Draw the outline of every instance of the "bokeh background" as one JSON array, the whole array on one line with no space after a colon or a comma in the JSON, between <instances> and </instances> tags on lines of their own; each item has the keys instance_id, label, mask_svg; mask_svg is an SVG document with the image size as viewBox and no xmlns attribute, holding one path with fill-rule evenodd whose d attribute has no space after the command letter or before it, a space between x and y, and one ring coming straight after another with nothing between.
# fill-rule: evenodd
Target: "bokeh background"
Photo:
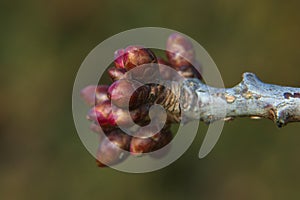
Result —
<instances>
[{"instance_id":1,"label":"bokeh background","mask_svg":"<svg viewBox=\"0 0 300 200\"><path fill-rule=\"evenodd\" d=\"M0 64L1 68L0 95L0 199L175 199L223 199L238 200L262 199L266 200L299 199L300 177L300 124L291 124L281 130L268 120L255 121L248 119L239 119L226 124L218 144L208 157L200 160L197 155L206 129L205 125L201 124L198 136L191 147L179 160L162 170L145 174L128 174L109 169L100 169L96 167L94 159L81 144L73 123L71 107L72 88L76 73L81 63L88 53L100 42L113 35L131 28L150 26L164 27L177 30L190 36L203 45L213 58L218 66L226 86L230 87L241 81L241 74L246 71L254 72L264 81L283 85L300 86L299 72L300 34L300 1L254 0L240 1L236 0L188 1L96 1L91 0L15 1L1 0L0 5L0 21L1 25L0 38Z\"/></svg>"}]
</instances>

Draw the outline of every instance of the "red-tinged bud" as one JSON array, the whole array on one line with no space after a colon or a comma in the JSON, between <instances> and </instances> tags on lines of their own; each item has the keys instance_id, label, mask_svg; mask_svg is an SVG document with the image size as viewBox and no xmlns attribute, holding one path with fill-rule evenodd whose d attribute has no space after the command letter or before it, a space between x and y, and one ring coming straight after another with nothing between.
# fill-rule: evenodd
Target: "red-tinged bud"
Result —
<instances>
[{"instance_id":1,"label":"red-tinged bud","mask_svg":"<svg viewBox=\"0 0 300 200\"><path fill-rule=\"evenodd\" d=\"M109 127L116 126L115 116L113 115L111 103L108 99L108 101L105 101L97 105L90 110L87 116L88 119L93 121L98 122L101 127Z\"/></svg>"},{"instance_id":2,"label":"red-tinged bud","mask_svg":"<svg viewBox=\"0 0 300 200\"><path fill-rule=\"evenodd\" d=\"M175 34L170 35L167 41L166 50L167 57L171 65L175 68L182 66L186 66L191 65L191 62L193 62L195 58L195 54L194 49L192 44L188 39L181 35L177 33L173 33Z\"/></svg>"},{"instance_id":3,"label":"red-tinged bud","mask_svg":"<svg viewBox=\"0 0 300 200\"><path fill-rule=\"evenodd\" d=\"M103 102L109 100L108 97L107 93L108 91L109 86L107 85L101 85L97 87L96 92L96 103L98 104Z\"/></svg>"},{"instance_id":4,"label":"red-tinged bud","mask_svg":"<svg viewBox=\"0 0 300 200\"><path fill-rule=\"evenodd\" d=\"M109 87L108 92L108 96L111 100L113 104L119 107L124 108L128 107L131 109L137 108L138 107L145 102L146 98L147 98L150 91L150 90L149 86L145 85L139 87L141 84L135 81L122 79L115 82Z\"/></svg>"},{"instance_id":5,"label":"red-tinged bud","mask_svg":"<svg viewBox=\"0 0 300 200\"><path fill-rule=\"evenodd\" d=\"M125 52L125 50L124 49L120 49L116 51L115 50L114 57L114 63L116 68L120 69L124 69L123 57Z\"/></svg>"},{"instance_id":6,"label":"red-tinged bud","mask_svg":"<svg viewBox=\"0 0 300 200\"><path fill-rule=\"evenodd\" d=\"M131 111L130 111L116 107L112 110L114 111L113 113L115 117L115 121L117 125L128 128L133 126L136 124L142 124L149 120L148 113L148 106L143 105Z\"/></svg>"},{"instance_id":7,"label":"red-tinged bud","mask_svg":"<svg viewBox=\"0 0 300 200\"><path fill-rule=\"evenodd\" d=\"M186 78L197 78L201 80L202 80L202 77L200 73L192 66L180 66L182 67L178 67L177 70L178 74Z\"/></svg>"},{"instance_id":8,"label":"red-tinged bud","mask_svg":"<svg viewBox=\"0 0 300 200\"><path fill-rule=\"evenodd\" d=\"M126 70L121 68L112 67L108 69L108 73L110 77L113 80L111 81L115 81L119 80L123 78L125 73L126 73Z\"/></svg>"},{"instance_id":9,"label":"red-tinged bud","mask_svg":"<svg viewBox=\"0 0 300 200\"><path fill-rule=\"evenodd\" d=\"M81 96L86 103L91 106L95 104L95 93L97 86L95 85L90 85L81 90L80 95L81 93Z\"/></svg>"},{"instance_id":10,"label":"red-tinged bud","mask_svg":"<svg viewBox=\"0 0 300 200\"><path fill-rule=\"evenodd\" d=\"M111 126L104 127L106 126L101 127L98 123L99 122L92 122L90 126L90 130L96 133L103 133L105 134L110 132L114 129L116 128L114 127L109 127Z\"/></svg>"},{"instance_id":11,"label":"red-tinged bud","mask_svg":"<svg viewBox=\"0 0 300 200\"><path fill-rule=\"evenodd\" d=\"M90 110L87 116L88 119L95 122L95 127L99 122L99 125L105 133L116 127L117 125L128 128L136 124L142 124L149 120L148 113L149 106L143 105L135 109L130 111L117 107L112 107L111 103L110 101L106 101L99 104L97 105ZM96 127L95 128L93 124L93 130L96 130L96 132L100 132L100 127Z\"/></svg>"},{"instance_id":12,"label":"red-tinged bud","mask_svg":"<svg viewBox=\"0 0 300 200\"><path fill-rule=\"evenodd\" d=\"M91 106L95 105L95 103L97 104L102 102L108 100L107 91L109 86L107 85L102 85L98 86L94 85L90 85L81 90L81 96L84 100L87 103Z\"/></svg>"},{"instance_id":13,"label":"red-tinged bud","mask_svg":"<svg viewBox=\"0 0 300 200\"><path fill-rule=\"evenodd\" d=\"M140 155L143 153L148 153L152 151L156 146L158 142L159 137L155 137L155 135L159 134L156 127L154 126L149 126L151 127L143 128L139 129L136 133L136 137L134 137L132 138L130 146L130 150L131 154L139 156Z\"/></svg>"},{"instance_id":14,"label":"red-tinged bud","mask_svg":"<svg viewBox=\"0 0 300 200\"><path fill-rule=\"evenodd\" d=\"M153 63L157 63L157 59L155 55L150 49L139 46L129 46L125 49L125 53L123 56L123 60L124 68L127 70L129 70L136 67L144 64Z\"/></svg>"},{"instance_id":15,"label":"red-tinged bud","mask_svg":"<svg viewBox=\"0 0 300 200\"><path fill-rule=\"evenodd\" d=\"M143 153L147 153L151 152L155 145L155 141L154 141L149 137L150 138L145 138L133 137L130 144L130 151L132 155L139 156L143 154Z\"/></svg>"},{"instance_id":16,"label":"red-tinged bud","mask_svg":"<svg viewBox=\"0 0 300 200\"><path fill-rule=\"evenodd\" d=\"M192 67L188 66L181 66L177 68L177 70L178 74L182 76L182 77L189 78L193 78L193 76L194 76Z\"/></svg>"},{"instance_id":17,"label":"red-tinged bud","mask_svg":"<svg viewBox=\"0 0 300 200\"><path fill-rule=\"evenodd\" d=\"M124 160L127 156L128 155L124 150L128 152L129 148L131 137L123 132L119 129L116 129L107 134L107 137L103 137L101 141L96 155L97 159L97 163L99 167L103 167L116 164Z\"/></svg>"},{"instance_id":18,"label":"red-tinged bud","mask_svg":"<svg viewBox=\"0 0 300 200\"><path fill-rule=\"evenodd\" d=\"M150 122L149 113L149 105L141 105L140 107L134 110L130 111L131 117L135 123L141 126L148 124Z\"/></svg>"}]
</instances>

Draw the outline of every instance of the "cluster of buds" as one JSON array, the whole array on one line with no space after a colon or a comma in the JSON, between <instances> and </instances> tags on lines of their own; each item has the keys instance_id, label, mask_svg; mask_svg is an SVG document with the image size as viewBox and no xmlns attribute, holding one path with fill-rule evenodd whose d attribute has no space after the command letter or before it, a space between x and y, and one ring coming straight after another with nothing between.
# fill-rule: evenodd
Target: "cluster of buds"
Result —
<instances>
[{"instance_id":1,"label":"cluster of buds","mask_svg":"<svg viewBox=\"0 0 300 200\"><path fill-rule=\"evenodd\" d=\"M133 155L140 155L144 153L154 152L166 146L172 140L171 123L177 123L176 117L169 113L167 116L167 120L162 129L158 130L154 127L140 128L150 124L149 109L155 103L164 102L168 97L164 88L158 84L141 84L139 77L149 77L153 76L153 68L159 66L154 71L158 73L163 77L169 80L173 80L171 76L161 65L166 65L176 70L181 77L190 78L197 78L201 80L200 66L194 66L190 63L196 63L195 58L195 54L192 43L186 38L179 34L175 33L168 37L166 48L166 59L156 57L152 50L139 46L131 46L115 51L114 66L109 68L107 72L113 82L111 85L88 86L81 91L82 98L92 107L87 116L88 120L92 121L90 129L97 133L104 133L105 137L101 137L99 147L97 153L97 162L99 167L116 164L127 158L123 151L128 151ZM135 81L127 78L125 73L147 63L147 67L134 72ZM120 127L132 128L137 125L140 125L134 136L125 133ZM142 134L144 137L137 137Z\"/></svg>"}]
</instances>

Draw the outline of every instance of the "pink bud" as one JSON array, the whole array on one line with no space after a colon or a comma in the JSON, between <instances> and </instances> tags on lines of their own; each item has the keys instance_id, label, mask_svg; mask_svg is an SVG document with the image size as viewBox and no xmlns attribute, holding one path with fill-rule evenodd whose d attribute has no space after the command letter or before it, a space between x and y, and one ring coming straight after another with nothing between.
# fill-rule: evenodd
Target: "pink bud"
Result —
<instances>
[{"instance_id":1,"label":"pink bud","mask_svg":"<svg viewBox=\"0 0 300 200\"><path fill-rule=\"evenodd\" d=\"M130 127L136 124L142 124L149 120L148 113L149 106L143 105L135 109L130 111L125 111L127 110L117 107L112 107L111 103L110 101L106 101L99 104L97 105L90 110L87 116L88 119L95 122L97 124L98 122L104 132L108 132L105 130L110 130L118 125L124 127ZM97 132L99 132L99 127L92 126L94 127L91 128Z\"/></svg>"},{"instance_id":2,"label":"pink bud","mask_svg":"<svg viewBox=\"0 0 300 200\"><path fill-rule=\"evenodd\" d=\"M112 111L111 102L108 100L97 105L90 110L87 116L88 119L93 121L98 122L101 127L105 127L116 126L115 118Z\"/></svg>"},{"instance_id":3,"label":"pink bud","mask_svg":"<svg viewBox=\"0 0 300 200\"><path fill-rule=\"evenodd\" d=\"M109 100L108 97L107 93L108 91L109 86L107 85L101 85L97 87L96 92L96 103L98 104L103 102Z\"/></svg>"},{"instance_id":4,"label":"pink bud","mask_svg":"<svg viewBox=\"0 0 300 200\"><path fill-rule=\"evenodd\" d=\"M102 85L98 86L94 85L90 85L81 90L81 96L84 100L87 103L91 106L95 105L95 103L97 104L102 102L108 100L107 91L109 86L107 85Z\"/></svg>"},{"instance_id":5,"label":"pink bud","mask_svg":"<svg viewBox=\"0 0 300 200\"><path fill-rule=\"evenodd\" d=\"M113 67L108 69L108 73L112 80L113 81L115 81L123 78L125 73L126 73L126 70L122 68L119 68Z\"/></svg>"},{"instance_id":6,"label":"pink bud","mask_svg":"<svg viewBox=\"0 0 300 200\"><path fill-rule=\"evenodd\" d=\"M150 138L145 138L133 137L130 144L130 151L132 155L139 156L143 154L143 153L147 153L151 152L155 145L155 141L154 141Z\"/></svg>"},{"instance_id":7,"label":"pink bud","mask_svg":"<svg viewBox=\"0 0 300 200\"><path fill-rule=\"evenodd\" d=\"M149 86L145 85L141 87L138 86L142 85L135 81L127 80L123 79L115 82L109 87L108 92L108 96L111 100L113 104L121 108L128 107L132 109L137 107L144 103L149 94L150 90Z\"/></svg>"},{"instance_id":8,"label":"pink bud","mask_svg":"<svg viewBox=\"0 0 300 200\"><path fill-rule=\"evenodd\" d=\"M95 93L97 86L95 85L90 85L81 90L80 95L81 93L81 96L87 104L91 106L95 104Z\"/></svg>"},{"instance_id":9,"label":"pink bud","mask_svg":"<svg viewBox=\"0 0 300 200\"><path fill-rule=\"evenodd\" d=\"M130 142L131 138L130 136L124 133L119 129L116 129L107 134L107 137L102 138L96 155L97 159L97 163L99 167L104 167L108 165L111 165L116 164L122 161L126 158L128 154L122 150L128 151L129 149Z\"/></svg>"},{"instance_id":10,"label":"pink bud","mask_svg":"<svg viewBox=\"0 0 300 200\"><path fill-rule=\"evenodd\" d=\"M103 126L102 127L97 123L99 122L94 121L96 122L92 122L90 126L90 130L96 133L103 133L105 134L112 131L112 130L116 128L111 126L105 126L107 127Z\"/></svg>"},{"instance_id":11,"label":"pink bud","mask_svg":"<svg viewBox=\"0 0 300 200\"><path fill-rule=\"evenodd\" d=\"M167 41L166 50L167 57L172 66L175 68L182 66L186 66L191 65L191 62L193 62L195 58L195 54L194 49L192 44L188 39L181 35L177 33L173 33L175 34L170 35Z\"/></svg>"},{"instance_id":12,"label":"pink bud","mask_svg":"<svg viewBox=\"0 0 300 200\"><path fill-rule=\"evenodd\" d=\"M114 63L116 68L120 69L124 69L123 57L125 52L125 50L124 49L120 49L116 51L115 50L114 57Z\"/></svg>"},{"instance_id":13,"label":"pink bud","mask_svg":"<svg viewBox=\"0 0 300 200\"><path fill-rule=\"evenodd\" d=\"M166 129L164 129L156 133L156 129L154 125L153 127L149 127L140 129L136 134L138 136L142 136L140 137L133 137L130 144L130 150L131 154L136 155L140 155L143 153L147 153L158 150L168 144L172 139L172 133ZM153 135L148 137L142 137L147 135Z\"/></svg>"},{"instance_id":14,"label":"pink bud","mask_svg":"<svg viewBox=\"0 0 300 200\"><path fill-rule=\"evenodd\" d=\"M123 57L124 68L128 70L129 70L137 66L150 63L157 63L157 60L155 55L150 49L139 46L129 46L125 49L125 53Z\"/></svg>"}]
</instances>

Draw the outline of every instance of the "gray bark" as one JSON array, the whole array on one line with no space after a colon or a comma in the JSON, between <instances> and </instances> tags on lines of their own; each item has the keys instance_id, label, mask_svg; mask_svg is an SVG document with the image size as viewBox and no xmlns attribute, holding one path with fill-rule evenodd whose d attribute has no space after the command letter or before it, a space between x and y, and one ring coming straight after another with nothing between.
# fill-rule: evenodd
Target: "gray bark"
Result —
<instances>
[{"instance_id":1,"label":"gray bark","mask_svg":"<svg viewBox=\"0 0 300 200\"><path fill-rule=\"evenodd\" d=\"M291 122L296 122L300 121L300 88L287 87L264 83L254 74L250 73L243 73L243 79L239 84L232 88L225 89L212 87L208 86L197 79L186 79L181 87L180 95L180 109L183 116L189 120L196 119L209 123L218 120L231 120L237 117L266 118L274 121L279 128Z\"/></svg>"}]
</instances>

